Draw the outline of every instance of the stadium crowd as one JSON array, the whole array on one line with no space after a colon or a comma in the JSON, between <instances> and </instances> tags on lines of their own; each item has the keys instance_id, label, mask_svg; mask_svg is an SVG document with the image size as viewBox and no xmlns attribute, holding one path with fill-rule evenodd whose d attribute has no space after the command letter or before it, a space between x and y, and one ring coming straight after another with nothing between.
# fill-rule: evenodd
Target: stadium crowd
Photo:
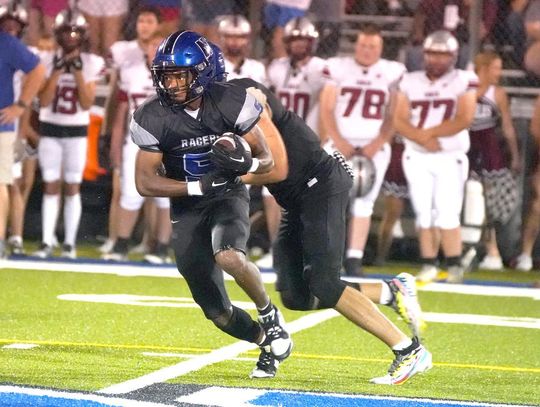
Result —
<instances>
[{"instance_id":1,"label":"stadium crowd","mask_svg":"<svg viewBox=\"0 0 540 407\"><path fill-rule=\"evenodd\" d=\"M99 156L92 133L110 134L109 156L112 187L107 240L100 248L106 261L127 260L138 218L144 216L144 237L138 248L150 263L170 263L169 246L172 231L167 198L142 198L134 182L138 148L129 135L130 118L143 101L156 93L150 69L158 45L178 28L194 30L222 48L228 80L250 78L270 88L285 107L300 116L320 137L321 144L330 152L338 149L352 165L357 180L351 192L344 274L363 276L364 255L375 203L381 193L384 197L384 214L378 233L376 264L383 264L389 253L395 224L409 199L416 215L421 267L417 278L428 282L438 277L440 259L449 272L449 281L460 282L472 262L469 250L484 246L481 268L502 271L504 262L498 250L494 226L506 223L519 204L516 175L524 171L506 92L499 84L503 63L539 74L540 0L502 2L484 0L479 35L485 49L470 62L468 22L470 0L385 0L330 2L319 0L268 0L261 2L242 0L152 0L0 1L0 31L21 39L40 60L47 72L32 104L23 96L28 74L14 76L15 95L1 97L0 138L15 132L19 135L11 147L13 157L1 164L12 166L12 175L0 181L9 184L9 214L3 196L0 225L0 256L23 254L24 213L38 166L43 182L41 245L31 256L46 258L53 256L59 214L63 207L62 257L76 259L77 235L83 208L80 190L85 164ZM338 52L342 11L350 15L382 13L413 18L413 32L400 61L383 58L385 37L375 24L364 24L357 30L354 51L349 56ZM523 226L522 251L514 263L517 270L531 270L534 243L540 229L540 170L526 169L531 175L531 200ZM252 202L260 194L268 238L272 243L277 236L283 210L266 188L251 187ZM540 98L531 120L531 134L540 146ZM96 107L96 88L107 88L106 106ZM259 262L260 267L272 267L272 246ZM31 67L3 61L12 70L28 71ZM4 114L12 105L20 109L17 115ZM253 228L261 212L253 211ZM94 117L103 119L95 130ZM255 50L264 41L264 52ZM17 121L17 130L9 126Z\"/></svg>"}]
</instances>

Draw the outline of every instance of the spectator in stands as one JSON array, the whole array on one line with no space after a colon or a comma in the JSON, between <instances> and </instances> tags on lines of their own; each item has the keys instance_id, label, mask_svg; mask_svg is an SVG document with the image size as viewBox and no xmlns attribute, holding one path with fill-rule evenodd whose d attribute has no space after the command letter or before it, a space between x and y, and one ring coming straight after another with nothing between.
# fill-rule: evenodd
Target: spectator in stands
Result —
<instances>
[{"instance_id":1,"label":"spectator in stands","mask_svg":"<svg viewBox=\"0 0 540 407\"><path fill-rule=\"evenodd\" d=\"M53 242L60 205L60 191L64 196L64 244L62 248L62 258L76 258L76 238L82 211L80 191L87 150L87 130L90 118L89 110L95 99L95 83L104 67L104 60L100 57L83 51L83 46L88 28L84 16L77 11L69 9L59 14L55 20L55 36L58 47L55 52L45 52L41 54L48 71L48 77L40 93L40 140L38 148L38 158L44 185L44 192L42 204L42 244L34 255L43 259L52 256Z\"/></svg>"},{"instance_id":2,"label":"spectator in stands","mask_svg":"<svg viewBox=\"0 0 540 407\"><path fill-rule=\"evenodd\" d=\"M540 95L536 101L534 110L530 125L530 131L534 139L536 151L535 157L536 165L532 172L529 179L529 183L531 190L531 196L527 206L523 222L523 227L521 239L521 254L517 257L516 269L523 271L530 271L533 267L533 251L536 240L540 231Z\"/></svg>"},{"instance_id":3,"label":"spectator in stands","mask_svg":"<svg viewBox=\"0 0 540 407\"><path fill-rule=\"evenodd\" d=\"M465 69L469 61L469 50L468 43L469 39L468 24L469 12L471 0L421 0L415 12L413 20L413 29L411 42L411 46L407 49L406 62L407 70L412 71L423 69L423 53L422 44L427 35L437 30L446 30L451 32L458 40L460 45L457 63L457 67L461 69ZM497 0L482 0L482 20L479 30L479 36L482 41L488 38L496 21L497 13Z\"/></svg>"},{"instance_id":4,"label":"spectator in stands","mask_svg":"<svg viewBox=\"0 0 540 407\"><path fill-rule=\"evenodd\" d=\"M89 26L88 33L91 52L105 57L108 54L110 46L119 39L124 21L128 11L129 0L78 0L78 8L83 12Z\"/></svg>"},{"instance_id":5,"label":"spectator in stands","mask_svg":"<svg viewBox=\"0 0 540 407\"><path fill-rule=\"evenodd\" d=\"M182 0L141 0L139 5L146 6L152 6L157 8L160 12L161 17L160 30L160 36L165 37L174 32L177 31L180 25L181 14Z\"/></svg>"},{"instance_id":6,"label":"spectator in stands","mask_svg":"<svg viewBox=\"0 0 540 407\"><path fill-rule=\"evenodd\" d=\"M438 275L437 260L439 249L439 234L448 267L448 282L457 283L463 280L464 269L461 264L462 245L460 221L464 186L468 171L468 160L466 154L470 143L467 129L473 121L476 105L477 78L473 72L454 69L458 53L458 40L447 31L435 31L424 40L425 64L426 70L405 74L399 85L394 122L396 132L404 137L405 143L403 166L408 183L411 200L415 211L420 247L422 268L416 279L425 282L433 281Z\"/></svg>"},{"instance_id":7,"label":"spectator in stands","mask_svg":"<svg viewBox=\"0 0 540 407\"><path fill-rule=\"evenodd\" d=\"M320 57L327 58L335 56L338 51L339 47L335 45L339 44L341 33L341 6L342 8L341 2L330 2L323 0L312 0L309 12L313 14L316 28L319 34L319 38L315 54Z\"/></svg>"},{"instance_id":8,"label":"spectator in stands","mask_svg":"<svg viewBox=\"0 0 540 407\"><path fill-rule=\"evenodd\" d=\"M480 180L483 184L486 210L486 227L484 231L487 254L479 265L480 269L499 270L503 268L503 263L498 249L494 225L506 223L514 212L518 203L517 185L513 174L520 171L521 165L516 134L512 122L507 94L503 88L498 85L502 69L502 61L499 55L492 52L482 52L476 56L474 61L475 69L479 79L479 86L477 92L477 102L475 118L470 128L470 137L471 145L468 155L472 177ZM505 151L501 145L497 131L499 123L511 158L510 163L506 163Z\"/></svg>"},{"instance_id":9,"label":"spectator in stands","mask_svg":"<svg viewBox=\"0 0 540 407\"><path fill-rule=\"evenodd\" d=\"M360 31L357 38L354 56L341 57L328 60L327 74L329 79L321 94L321 122L323 128L336 148L349 160L354 160L355 155L365 156L372 160L376 169L376 179L373 187L367 195L355 199L351 206L351 219L349 225L349 236L344 265L347 275L362 275L362 263L370 226L374 203L379 193L390 158L390 148L389 143L394 133L392 122L392 107L397 83L406 70L403 64L381 58L383 47L383 39L379 28L372 24L367 24Z\"/></svg>"},{"instance_id":10,"label":"spectator in stands","mask_svg":"<svg viewBox=\"0 0 540 407\"><path fill-rule=\"evenodd\" d=\"M381 190L384 197L384 207L381 221L377 235L377 250L374 265L381 266L386 262L391 246L393 239L393 233L395 224L400 218L403 212L406 201L409 198L407 181L403 170L402 161L402 157L404 149L404 143L401 137L395 136L391 146L391 156L390 163L386 172Z\"/></svg>"},{"instance_id":11,"label":"spectator in stands","mask_svg":"<svg viewBox=\"0 0 540 407\"><path fill-rule=\"evenodd\" d=\"M217 28L219 19L224 16L235 14L235 0L185 0L185 5L184 6L186 17L186 21L188 21L188 28L193 31L197 32L204 36L213 43L219 43L219 37Z\"/></svg>"},{"instance_id":12,"label":"spectator in stands","mask_svg":"<svg viewBox=\"0 0 540 407\"><path fill-rule=\"evenodd\" d=\"M53 37L53 30L54 20L57 15L68 7L68 0L31 0L29 8L29 22L27 34L27 42L29 45L36 46L42 37Z\"/></svg>"},{"instance_id":13,"label":"spectator in stands","mask_svg":"<svg viewBox=\"0 0 540 407\"><path fill-rule=\"evenodd\" d=\"M127 128L127 121L138 106L155 93L149 66L162 39L158 33L161 16L158 8L148 6L139 8L136 25L137 37L134 41L120 41L114 44L111 49L113 64L118 73L119 81L119 91L111 138L111 163L114 168L120 168L121 183L120 188L120 206L116 214L117 218L117 239L110 253L104 255L104 259L118 261L127 260L128 245L141 208L145 200L137 191L135 184L135 164L138 147L132 141ZM153 198L158 208L157 213L156 244L151 253L145 254L145 260L157 264L169 262L168 250L171 231L171 227L169 215L169 198Z\"/></svg>"},{"instance_id":14,"label":"spectator in stands","mask_svg":"<svg viewBox=\"0 0 540 407\"><path fill-rule=\"evenodd\" d=\"M527 50L525 56L524 63L525 69L537 76L540 76L540 0L530 0L524 12L524 20L527 37Z\"/></svg>"},{"instance_id":15,"label":"spectator in stands","mask_svg":"<svg viewBox=\"0 0 540 407\"><path fill-rule=\"evenodd\" d=\"M4 258L6 254L5 240L7 223L9 211L9 204L8 185L12 184L13 180L14 147L16 138L15 123L30 105L34 97L39 90L43 81L45 73L45 68L39 61L38 57L25 47L22 42L8 33L0 32L0 82L3 86L0 86L0 258ZM20 70L26 73L19 97L15 102L13 85L15 72Z\"/></svg>"},{"instance_id":16,"label":"spectator in stands","mask_svg":"<svg viewBox=\"0 0 540 407\"><path fill-rule=\"evenodd\" d=\"M307 11L311 4L311 0L266 0L263 12L263 26L266 32L265 34L269 58L271 60L275 58L286 57L286 51L283 40L284 26L293 18L305 16Z\"/></svg>"}]
</instances>

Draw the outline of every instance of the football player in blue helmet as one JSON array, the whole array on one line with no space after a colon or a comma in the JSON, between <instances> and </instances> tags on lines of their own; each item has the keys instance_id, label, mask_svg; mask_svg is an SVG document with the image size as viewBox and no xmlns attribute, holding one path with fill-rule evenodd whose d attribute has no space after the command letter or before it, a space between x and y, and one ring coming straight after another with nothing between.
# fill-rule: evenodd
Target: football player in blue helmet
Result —
<instances>
[{"instance_id":1,"label":"football player in blue helmet","mask_svg":"<svg viewBox=\"0 0 540 407\"><path fill-rule=\"evenodd\" d=\"M265 180L277 182L286 177L286 167L282 165L276 170L272 152L266 140L280 141L279 134L268 117L262 114L263 108L256 98L242 87L216 82L216 70L220 81L225 77L220 51L199 34L189 31L171 34L159 47L151 67L153 80L157 95L148 98L133 113L130 125L132 139L139 147L135 168L135 181L138 192L144 196L171 197L172 244L178 270L185 278L194 299L207 317L222 331L236 338L259 344L261 353L250 377L259 378L274 377L279 364L290 355L293 344L280 312L268 296L258 269L246 256L249 233L249 195L246 187L238 177L243 174L261 174ZM244 310L231 304L223 279L223 272L230 274L258 308L258 316L256 321Z\"/></svg>"},{"instance_id":2,"label":"football player in blue helmet","mask_svg":"<svg viewBox=\"0 0 540 407\"><path fill-rule=\"evenodd\" d=\"M213 56L214 74L214 78L215 82L226 82L228 73L226 72L225 61L223 52L220 47L213 43L210 43L213 51Z\"/></svg>"},{"instance_id":3,"label":"football player in blue helmet","mask_svg":"<svg viewBox=\"0 0 540 407\"><path fill-rule=\"evenodd\" d=\"M199 34L189 31L172 33L161 43L154 58L151 69L154 85L161 103L165 106L185 106L202 96L205 89L211 83L214 76L213 50L209 42Z\"/></svg>"}]
</instances>

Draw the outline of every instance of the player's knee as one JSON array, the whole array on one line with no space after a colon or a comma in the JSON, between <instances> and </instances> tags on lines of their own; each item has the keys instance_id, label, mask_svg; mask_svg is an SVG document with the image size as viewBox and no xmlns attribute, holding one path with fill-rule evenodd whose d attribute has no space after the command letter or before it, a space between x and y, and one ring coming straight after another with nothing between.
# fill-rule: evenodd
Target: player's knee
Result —
<instances>
[{"instance_id":1,"label":"player's knee","mask_svg":"<svg viewBox=\"0 0 540 407\"><path fill-rule=\"evenodd\" d=\"M130 194L121 194L120 201L120 206L124 209L130 211L136 211L140 209L141 208L144 201L144 197L141 196L137 194L138 195Z\"/></svg>"},{"instance_id":2,"label":"player's knee","mask_svg":"<svg viewBox=\"0 0 540 407\"><path fill-rule=\"evenodd\" d=\"M434 226L432 217L431 213L418 213L416 219L416 226L419 228L424 229L428 229Z\"/></svg>"},{"instance_id":3,"label":"player's knee","mask_svg":"<svg viewBox=\"0 0 540 407\"><path fill-rule=\"evenodd\" d=\"M369 201L364 198L358 198L360 199L355 199L352 208L351 212L354 217L369 217L372 215L373 211L373 202Z\"/></svg>"},{"instance_id":4,"label":"player's knee","mask_svg":"<svg viewBox=\"0 0 540 407\"><path fill-rule=\"evenodd\" d=\"M454 229L460 226L460 223L459 214L442 214L444 215L439 215L435 220L435 226L436 226L442 229Z\"/></svg>"},{"instance_id":5,"label":"player's knee","mask_svg":"<svg viewBox=\"0 0 540 407\"><path fill-rule=\"evenodd\" d=\"M245 254L237 250L230 248L225 248L215 253L215 260L217 265L223 270L234 277L245 271L247 262Z\"/></svg>"},{"instance_id":6,"label":"player's knee","mask_svg":"<svg viewBox=\"0 0 540 407\"><path fill-rule=\"evenodd\" d=\"M280 291L281 300L284 306L288 309L293 310L304 311L312 309L311 304L310 298L307 298L289 290L284 291Z\"/></svg>"},{"instance_id":7,"label":"player's knee","mask_svg":"<svg viewBox=\"0 0 540 407\"><path fill-rule=\"evenodd\" d=\"M78 172L67 171L64 176L64 179L65 183L72 184L80 184L82 181L82 173Z\"/></svg>"},{"instance_id":8,"label":"player's knee","mask_svg":"<svg viewBox=\"0 0 540 407\"><path fill-rule=\"evenodd\" d=\"M318 300L318 304L317 308L323 309L326 308L334 308L346 287L345 283L338 278L340 277L330 275L326 272L316 272L311 270L306 272L307 273L310 290L314 297Z\"/></svg>"},{"instance_id":9,"label":"player's knee","mask_svg":"<svg viewBox=\"0 0 540 407\"><path fill-rule=\"evenodd\" d=\"M236 338L254 343L260 335L261 331L259 324L253 320L247 312L232 305L232 309L225 312L216 317L211 319L214 324L222 331Z\"/></svg>"}]
</instances>

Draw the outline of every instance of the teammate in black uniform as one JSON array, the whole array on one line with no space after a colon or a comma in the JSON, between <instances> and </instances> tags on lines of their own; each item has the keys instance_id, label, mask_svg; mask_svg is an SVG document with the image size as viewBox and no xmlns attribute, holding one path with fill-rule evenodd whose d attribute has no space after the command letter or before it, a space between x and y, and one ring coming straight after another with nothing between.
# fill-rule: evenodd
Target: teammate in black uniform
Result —
<instances>
[{"instance_id":1,"label":"teammate in black uniform","mask_svg":"<svg viewBox=\"0 0 540 407\"><path fill-rule=\"evenodd\" d=\"M373 301L392 306L411 326L416 336L421 322L421 311L416 298L415 278L404 273L382 284L347 284L339 278L346 237L346 215L350 189L352 185L352 175L341 154L328 155L320 146L319 138L300 117L285 108L271 92L261 84L249 79L236 79L229 82L246 89L248 93L255 95L280 132L286 149L286 155L273 154L277 166L283 160L288 162L288 175L285 180L275 183L271 182L272 173L243 175L242 180L246 183L266 185L279 204L285 209L277 239L274 245L274 267L278 274L277 287L285 307L297 310L310 310L324 308L334 308L355 324L374 335L385 343L394 351L396 358L387 375L370 380L378 384L401 384L417 373L423 372L432 367L431 355L416 338L410 339L403 333L374 306Z\"/></svg>"},{"instance_id":2,"label":"teammate in black uniform","mask_svg":"<svg viewBox=\"0 0 540 407\"><path fill-rule=\"evenodd\" d=\"M205 38L192 31L172 33L160 46L153 61L152 73L157 96L150 98L134 113L130 126L134 142L140 146L136 164L136 182L138 191L144 196L171 196L173 232L172 238L178 269L187 281L194 299L201 307L204 313L218 328L234 337L259 344L261 351L260 358L250 377L274 377L279 362L288 357L292 348L292 340L287 332L280 312L270 301L256 266L246 260L245 250L249 232L248 204L249 200L245 185L235 176L224 177L213 161L219 163L221 167L241 173L266 173L275 166L265 140L280 139L279 134L269 119L261 117L262 107L255 98L240 87L211 83L215 73L212 49ZM226 292L221 269L230 274L256 305L259 311L258 322L252 320L247 312L232 305ZM235 133L236 149L230 153L212 143L225 132ZM239 136L243 136L252 149L244 148ZM283 179L286 173L274 174L276 180ZM163 165L167 176L158 175Z\"/></svg>"}]
</instances>

